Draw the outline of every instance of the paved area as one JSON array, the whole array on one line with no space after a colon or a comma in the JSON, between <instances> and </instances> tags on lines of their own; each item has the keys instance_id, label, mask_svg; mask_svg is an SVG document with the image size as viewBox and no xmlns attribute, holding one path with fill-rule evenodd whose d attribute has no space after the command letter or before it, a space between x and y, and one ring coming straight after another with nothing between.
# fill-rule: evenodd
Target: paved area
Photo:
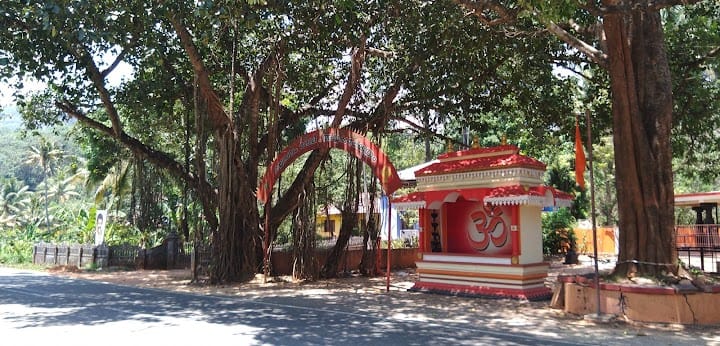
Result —
<instances>
[{"instance_id":1,"label":"paved area","mask_svg":"<svg viewBox=\"0 0 720 346\"><path fill-rule=\"evenodd\" d=\"M391 305L369 306L367 308L395 315L403 315L402 306L408 305L425 307L436 314L447 314L446 318L454 320L483 321L483 325L511 328L521 331L532 330L537 333L567 333L568 337L577 336L596 336L599 343L605 336L621 337L627 345L661 344L668 345L720 345L720 334L717 326L693 326L635 323L616 318L604 322L565 313L561 310L551 308L548 301L534 302L505 299L491 299L460 297L418 293L407 291L418 277L413 270L403 270L392 272L390 290L386 291L386 277L367 278L359 276L310 282L294 282L288 277L274 277L266 282L261 275L249 283L216 286L191 283L189 270L150 270L95 272L80 272L66 268L57 268L51 273L61 276L114 283L132 286L216 296L232 296L244 299L275 297L285 297L352 296L363 297L364 302L375 302L392 301ZM594 271L593 263L588 257L581 257L579 265L565 265L560 261L553 261L547 284L552 284L555 277L563 273L582 273ZM601 259L600 270L610 270L614 265L613 259Z\"/></svg>"}]
</instances>

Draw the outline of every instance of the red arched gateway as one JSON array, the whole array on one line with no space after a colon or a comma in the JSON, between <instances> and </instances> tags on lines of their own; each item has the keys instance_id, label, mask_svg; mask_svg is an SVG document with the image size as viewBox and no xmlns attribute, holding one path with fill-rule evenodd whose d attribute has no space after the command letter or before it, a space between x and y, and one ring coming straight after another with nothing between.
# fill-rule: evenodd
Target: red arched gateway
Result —
<instances>
[{"instance_id":1,"label":"red arched gateway","mask_svg":"<svg viewBox=\"0 0 720 346\"><path fill-rule=\"evenodd\" d=\"M281 152L266 171L259 185L257 192L257 197L260 202L266 203L272 190L277 177L285 170L288 165L294 161L301 155L309 151L321 148L334 148L341 149L360 159L371 167L375 176L379 179L385 194L390 195L398 189L402 184L395 168L384 152L366 137L346 129L330 128L309 133L297 138Z\"/></svg>"}]
</instances>

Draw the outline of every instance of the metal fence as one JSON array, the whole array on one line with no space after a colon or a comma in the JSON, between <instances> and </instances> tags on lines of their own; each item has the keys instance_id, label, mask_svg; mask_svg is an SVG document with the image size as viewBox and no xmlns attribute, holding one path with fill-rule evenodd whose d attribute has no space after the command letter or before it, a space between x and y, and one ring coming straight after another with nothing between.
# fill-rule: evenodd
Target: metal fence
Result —
<instances>
[{"instance_id":1,"label":"metal fence","mask_svg":"<svg viewBox=\"0 0 720 346\"><path fill-rule=\"evenodd\" d=\"M700 225L679 225L675 227L675 240L679 258L689 266L699 268L703 271L708 272L718 272L720 268L720 225L716 224L702 224Z\"/></svg>"},{"instance_id":2,"label":"metal fence","mask_svg":"<svg viewBox=\"0 0 720 346\"><path fill-rule=\"evenodd\" d=\"M720 250L720 225L714 224L708 225L685 225L676 227L676 245L678 249L685 249L689 248L698 249L702 248L707 249L716 249Z\"/></svg>"}]
</instances>

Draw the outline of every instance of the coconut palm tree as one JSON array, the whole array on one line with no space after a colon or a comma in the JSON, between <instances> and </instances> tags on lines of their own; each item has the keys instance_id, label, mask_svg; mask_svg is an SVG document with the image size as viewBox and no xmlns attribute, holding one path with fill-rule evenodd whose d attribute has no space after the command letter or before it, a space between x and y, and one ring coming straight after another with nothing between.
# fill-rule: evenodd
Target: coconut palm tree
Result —
<instances>
[{"instance_id":1,"label":"coconut palm tree","mask_svg":"<svg viewBox=\"0 0 720 346\"><path fill-rule=\"evenodd\" d=\"M43 174L45 219L46 227L46 232L50 232L48 205L48 185L47 181L49 173L54 175L56 163L64 156L63 150L57 148L55 144L46 140L44 137L40 137L40 142L38 146L31 146L30 151L25 163L41 166Z\"/></svg>"},{"instance_id":2,"label":"coconut palm tree","mask_svg":"<svg viewBox=\"0 0 720 346\"><path fill-rule=\"evenodd\" d=\"M67 202L71 199L79 197L82 195L78 190L80 184L86 179L87 173L84 171L79 171L66 178L58 177L49 180L49 198L50 198L59 203L63 203Z\"/></svg>"},{"instance_id":3,"label":"coconut palm tree","mask_svg":"<svg viewBox=\"0 0 720 346\"><path fill-rule=\"evenodd\" d=\"M0 212L12 215L16 215L23 211L29 204L32 193L29 189L29 186L23 184L18 180L13 178L5 180L0 188Z\"/></svg>"},{"instance_id":4,"label":"coconut palm tree","mask_svg":"<svg viewBox=\"0 0 720 346\"><path fill-rule=\"evenodd\" d=\"M12 227L21 223L23 219L21 216L27 209L29 207L32 194L29 190L29 186L23 184L18 180L13 178L11 179L6 179L0 188L0 226L5 226Z\"/></svg>"}]
</instances>

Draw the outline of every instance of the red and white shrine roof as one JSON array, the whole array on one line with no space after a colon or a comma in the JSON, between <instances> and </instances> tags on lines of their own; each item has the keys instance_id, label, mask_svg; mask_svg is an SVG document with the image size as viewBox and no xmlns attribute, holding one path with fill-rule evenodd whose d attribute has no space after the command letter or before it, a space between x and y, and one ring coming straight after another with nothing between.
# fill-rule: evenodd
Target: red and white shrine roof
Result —
<instances>
[{"instance_id":1,"label":"red and white shrine roof","mask_svg":"<svg viewBox=\"0 0 720 346\"><path fill-rule=\"evenodd\" d=\"M544 185L543 180L546 165L538 160L521 154L518 147L513 145L501 145L496 147L470 149L445 153L439 156L437 161L425 166L419 166L415 173L419 191L394 199L393 203L399 209L417 209L421 208L436 209L445 202L454 202L460 198L492 205L530 205L548 208L569 207L574 199L572 195Z\"/></svg>"},{"instance_id":2,"label":"red and white shrine roof","mask_svg":"<svg viewBox=\"0 0 720 346\"><path fill-rule=\"evenodd\" d=\"M443 202L454 202L461 198L466 200L479 201L484 204L497 205L522 205L537 206L543 208L559 208L571 206L574 196L549 186L529 186L515 185L491 188L463 189L436 191L420 191L396 198L392 200L394 206L399 210L411 210L423 208L432 209L439 209Z\"/></svg>"},{"instance_id":3,"label":"red and white shrine roof","mask_svg":"<svg viewBox=\"0 0 720 346\"><path fill-rule=\"evenodd\" d=\"M449 152L439 156L437 161L427 166L422 166L414 172L419 190L424 191L446 190L459 188L464 189L518 185L534 186L543 184L543 178L545 170L545 164L533 158L520 154L518 147L513 145L502 145L488 148L474 148L466 150Z\"/></svg>"}]
</instances>

